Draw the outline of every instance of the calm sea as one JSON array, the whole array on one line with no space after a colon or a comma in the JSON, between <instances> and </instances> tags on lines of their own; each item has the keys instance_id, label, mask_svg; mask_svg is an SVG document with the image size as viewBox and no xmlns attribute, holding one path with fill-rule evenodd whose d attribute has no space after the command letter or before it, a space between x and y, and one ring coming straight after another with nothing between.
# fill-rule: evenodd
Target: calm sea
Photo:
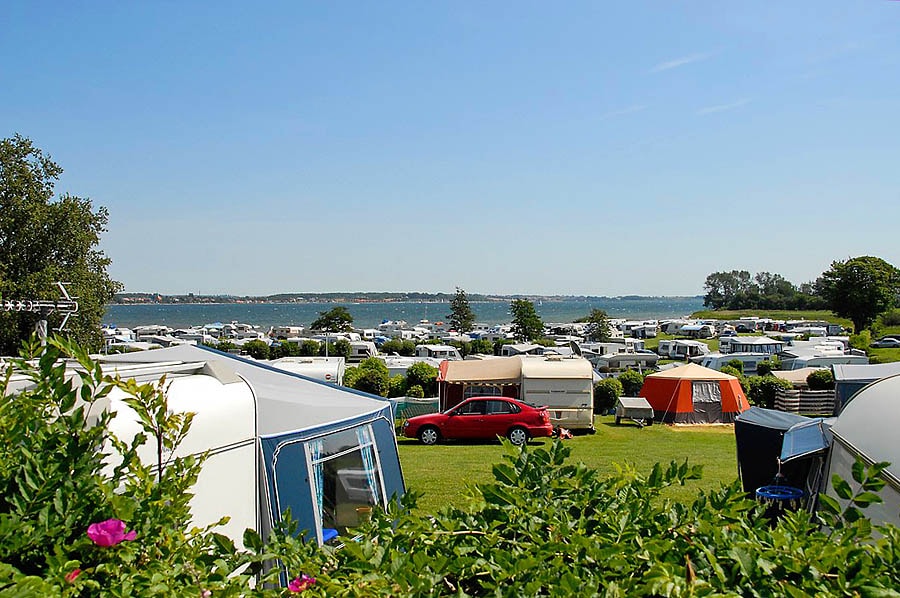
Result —
<instances>
[{"instance_id":1,"label":"calm sea","mask_svg":"<svg viewBox=\"0 0 900 598\"><path fill-rule=\"evenodd\" d=\"M131 328L140 325L158 324L178 328L222 322L238 321L267 328L274 325L308 325L323 312L338 306L345 306L354 318L354 326L361 328L371 328L386 320L404 320L413 325L424 319L435 321L446 320L451 308L448 303L399 302L395 303L327 303L243 304L109 305L102 323ZM626 298L602 298L587 300L546 300L535 302L535 309L545 323L558 322L570 322L587 315L595 308L605 310L612 318L653 319L684 316L703 308L703 297L630 297ZM510 322L509 302L470 302L478 323L496 324Z\"/></svg>"}]
</instances>

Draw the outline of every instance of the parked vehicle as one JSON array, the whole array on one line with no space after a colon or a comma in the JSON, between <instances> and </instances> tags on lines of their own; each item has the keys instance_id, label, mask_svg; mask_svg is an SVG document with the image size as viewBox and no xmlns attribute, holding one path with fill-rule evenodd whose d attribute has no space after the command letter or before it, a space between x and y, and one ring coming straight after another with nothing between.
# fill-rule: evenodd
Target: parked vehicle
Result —
<instances>
[{"instance_id":1,"label":"parked vehicle","mask_svg":"<svg viewBox=\"0 0 900 598\"><path fill-rule=\"evenodd\" d=\"M876 348L900 348L900 340L894 338L886 337L875 341L871 343L871 347Z\"/></svg>"},{"instance_id":2,"label":"parked vehicle","mask_svg":"<svg viewBox=\"0 0 900 598\"><path fill-rule=\"evenodd\" d=\"M473 397L443 412L412 417L404 422L402 428L403 435L410 438L418 438L423 444L433 445L443 440L458 439L493 439L499 436L507 437L513 444L520 445L524 444L531 438L552 436L553 428L547 408L543 406L539 407L514 399L502 397Z\"/></svg>"}]
</instances>

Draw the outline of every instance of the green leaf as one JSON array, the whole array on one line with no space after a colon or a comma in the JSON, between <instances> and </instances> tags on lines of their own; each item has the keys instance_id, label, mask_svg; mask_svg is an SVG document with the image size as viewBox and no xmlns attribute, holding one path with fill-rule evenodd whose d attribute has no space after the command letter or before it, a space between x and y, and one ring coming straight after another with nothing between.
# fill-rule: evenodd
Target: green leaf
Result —
<instances>
[{"instance_id":1,"label":"green leaf","mask_svg":"<svg viewBox=\"0 0 900 598\"><path fill-rule=\"evenodd\" d=\"M852 467L852 476L853 480L860 484L862 484L865 478L865 464L861 458L857 457Z\"/></svg>"},{"instance_id":2,"label":"green leaf","mask_svg":"<svg viewBox=\"0 0 900 598\"><path fill-rule=\"evenodd\" d=\"M853 498L853 503L858 506L865 507L871 504L876 503L880 503L884 500L878 495L874 493L870 492L863 492Z\"/></svg>"},{"instance_id":3,"label":"green leaf","mask_svg":"<svg viewBox=\"0 0 900 598\"><path fill-rule=\"evenodd\" d=\"M833 474L832 486L839 497L848 501L852 496L852 490L848 483L837 474Z\"/></svg>"}]
</instances>

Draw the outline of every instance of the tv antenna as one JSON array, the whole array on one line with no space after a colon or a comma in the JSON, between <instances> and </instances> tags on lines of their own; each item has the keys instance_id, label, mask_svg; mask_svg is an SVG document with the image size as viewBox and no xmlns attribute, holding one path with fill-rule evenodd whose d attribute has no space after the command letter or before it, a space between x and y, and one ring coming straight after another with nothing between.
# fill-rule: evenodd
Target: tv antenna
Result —
<instances>
[{"instance_id":1,"label":"tv antenna","mask_svg":"<svg viewBox=\"0 0 900 598\"><path fill-rule=\"evenodd\" d=\"M70 316L78 312L77 297L70 297L65 285L72 283L56 282L63 298L56 300L3 300L1 308L6 312L27 312L40 314L40 318L35 327L35 331L40 340L42 345L46 345L48 325L47 318L53 312L63 314L63 319L59 327L53 329L60 332L64 330Z\"/></svg>"}]
</instances>

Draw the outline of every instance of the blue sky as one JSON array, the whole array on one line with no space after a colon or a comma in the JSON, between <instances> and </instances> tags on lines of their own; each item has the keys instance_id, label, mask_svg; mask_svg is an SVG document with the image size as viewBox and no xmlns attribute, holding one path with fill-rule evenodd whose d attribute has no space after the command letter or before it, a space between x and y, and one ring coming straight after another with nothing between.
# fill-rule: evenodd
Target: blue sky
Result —
<instances>
[{"instance_id":1,"label":"blue sky","mask_svg":"<svg viewBox=\"0 0 900 598\"><path fill-rule=\"evenodd\" d=\"M21 132L66 168L56 190L90 198L111 211L103 248L112 259L111 274L132 292L264 294L295 291L451 291L458 285L471 293L620 294L700 294L708 273L733 269L778 272L797 284L814 279L835 260L874 254L900 267L900 1L820 1L787 3L657 2L268 2L264 6L226 2L6 2L0 11L3 87L0 91L0 138Z\"/></svg>"}]
</instances>

